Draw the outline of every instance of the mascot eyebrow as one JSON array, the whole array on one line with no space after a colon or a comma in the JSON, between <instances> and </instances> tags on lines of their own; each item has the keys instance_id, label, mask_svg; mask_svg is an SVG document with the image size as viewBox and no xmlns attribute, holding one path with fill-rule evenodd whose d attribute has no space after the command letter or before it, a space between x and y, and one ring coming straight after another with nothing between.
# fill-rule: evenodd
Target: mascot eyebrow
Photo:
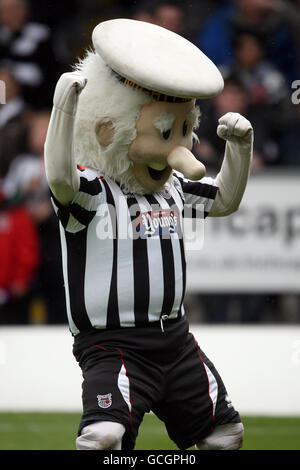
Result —
<instances>
[{"instance_id":1,"label":"mascot eyebrow","mask_svg":"<svg viewBox=\"0 0 300 470\"><path fill-rule=\"evenodd\" d=\"M174 114L170 113L164 112L159 117L154 120L153 124L155 128L156 128L162 133L166 131L171 130L176 117Z\"/></svg>"},{"instance_id":2,"label":"mascot eyebrow","mask_svg":"<svg viewBox=\"0 0 300 470\"><path fill-rule=\"evenodd\" d=\"M164 132L172 129L173 124L176 118L175 114L164 112L159 117L155 119L153 123L154 127L158 129L160 132ZM200 109L197 105L193 110L190 111L186 117L187 122L192 126L193 130L196 130L198 128L201 115Z\"/></svg>"}]
</instances>

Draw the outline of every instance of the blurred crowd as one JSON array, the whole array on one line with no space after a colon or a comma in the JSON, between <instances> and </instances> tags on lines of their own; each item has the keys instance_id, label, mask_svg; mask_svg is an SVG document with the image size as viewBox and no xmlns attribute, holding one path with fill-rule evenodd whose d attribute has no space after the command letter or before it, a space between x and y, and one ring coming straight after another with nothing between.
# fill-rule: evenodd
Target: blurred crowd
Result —
<instances>
[{"instance_id":1,"label":"blurred crowd","mask_svg":"<svg viewBox=\"0 0 300 470\"><path fill-rule=\"evenodd\" d=\"M293 167L300 165L300 93L296 93L300 77L300 0L200 0L188 2L183 1L79 0L0 0L0 260L0 324L63 323L67 322L63 286L58 223L52 209L43 164L43 148L50 116L54 88L60 74L70 70L77 57L82 57L90 43L91 33L95 25L106 19L124 17L148 21L165 27L186 37L207 54L221 70L225 81L224 93L213 99L201 102L201 125L198 131L201 144L195 144L194 152L213 174L220 168L224 150L224 142L215 135L218 118L228 111L238 112L249 118L255 128L255 144L252 173L272 166ZM228 312L238 311L235 318L239 321L260 321L267 304L272 319L279 319L280 305L288 300L275 296L217 296L201 296L201 302L195 305L195 299L189 302L195 320L200 309L199 319L206 321L230 321Z\"/></svg>"}]
</instances>

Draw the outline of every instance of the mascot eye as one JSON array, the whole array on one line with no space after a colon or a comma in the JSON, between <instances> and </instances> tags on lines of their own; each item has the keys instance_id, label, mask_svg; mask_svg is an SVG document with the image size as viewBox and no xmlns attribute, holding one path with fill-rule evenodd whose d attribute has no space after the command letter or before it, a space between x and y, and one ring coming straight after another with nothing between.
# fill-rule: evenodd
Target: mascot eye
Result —
<instances>
[{"instance_id":1,"label":"mascot eye","mask_svg":"<svg viewBox=\"0 0 300 470\"><path fill-rule=\"evenodd\" d=\"M164 140L168 140L170 137L171 133L171 129L167 129L169 130L166 130L162 132L162 136Z\"/></svg>"},{"instance_id":2,"label":"mascot eye","mask_svg":"<svg viewBox=\"0 0 300 470\"><path fill-rule=\"evenodd\" d=\"M188 128L188 125L186 121L184 121L182 131L184 138L187 134Z\"/></svg>"}]
</instances>

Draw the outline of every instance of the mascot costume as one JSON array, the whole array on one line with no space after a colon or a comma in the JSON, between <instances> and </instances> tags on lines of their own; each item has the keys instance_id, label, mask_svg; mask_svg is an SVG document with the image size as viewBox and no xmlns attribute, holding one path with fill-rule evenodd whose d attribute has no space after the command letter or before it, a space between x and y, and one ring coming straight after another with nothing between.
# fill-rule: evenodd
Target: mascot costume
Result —
<instances>
[{"instance_id":1,"label":"mascot costume","mask_svg":"<svg viewBox=\"0 0 300 470\"><path fill-rule=\"evenodd\" d=\"M82 398L83 412L76 442L77 450L133 449L140 424L146 412L153 411L164 423L170 437L181 450L195 445L197 449L238 449L242 446L243 428L239 414L230 402L224 385L217 371L190 333L183 305L186 277L183 231L184 210L187 205L193 208L193 217L226 216L238 209L247 183L252 156L253 132L250 122L239 114L228 113L219 120L218 136L226 140L225 156L219 173L215 178L205 177L205 167L193 156L191 149L200 117L200 110L195 104L196 99L213 97L223 90L223 80L217 68L200 50L181 36L153 24L127 19L117 19L100 23L93 31L93 47L75 67L73 72L63 74L56 85L54 103L45 146L46 173L52 196L53 205L60 221L63 267L69 328L74 338L73 352L83 372Z\"/></svg>"}]
</instances>

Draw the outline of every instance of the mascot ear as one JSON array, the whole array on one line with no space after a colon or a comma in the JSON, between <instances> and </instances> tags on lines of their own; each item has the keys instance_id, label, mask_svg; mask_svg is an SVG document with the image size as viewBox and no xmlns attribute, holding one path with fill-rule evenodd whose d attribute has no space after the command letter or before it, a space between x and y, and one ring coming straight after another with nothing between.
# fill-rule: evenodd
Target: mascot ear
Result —
<instances>
[{"instance_id":1,"label":"mascot ear","mask_svg":"<svg viewBox=\"0 0 300 470\"><path fill-rule=\"evenodd\" d=\"M101 146L106 147L110 145L113 141L114 133L114 128L113 123L112 121L107 119L108 118L98 118L95 125L95 130L96 136L98 141Z\"/></svg>"}]
</instances>

